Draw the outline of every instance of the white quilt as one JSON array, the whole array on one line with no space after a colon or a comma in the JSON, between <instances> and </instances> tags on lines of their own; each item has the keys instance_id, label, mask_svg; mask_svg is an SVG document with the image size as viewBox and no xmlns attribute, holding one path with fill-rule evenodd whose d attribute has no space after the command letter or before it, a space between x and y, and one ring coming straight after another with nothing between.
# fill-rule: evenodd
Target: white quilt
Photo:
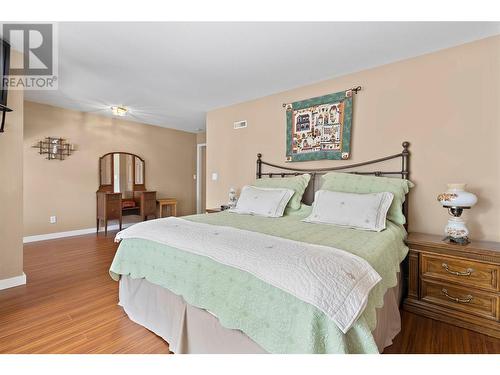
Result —
<instances>
[{"instance_id":1,"label":"white quilt","mask_svg":"<svg viewBox=\"0 0 500 375\"><path fill-rule=\"evenodd\" d=\"M118 233L115 239L118 243L121 239L136 238L154 241L174 248L210 258L222 264L248 272L266 283L283 290L319 309L335 322L342 332L346 333L363 311L370 291L381 279L377 272L363 259L350 253L335 248L299 242L259 233L228 227L197 223L174 217L170 217L136 224Z\"/></svg>"}]
</instances>

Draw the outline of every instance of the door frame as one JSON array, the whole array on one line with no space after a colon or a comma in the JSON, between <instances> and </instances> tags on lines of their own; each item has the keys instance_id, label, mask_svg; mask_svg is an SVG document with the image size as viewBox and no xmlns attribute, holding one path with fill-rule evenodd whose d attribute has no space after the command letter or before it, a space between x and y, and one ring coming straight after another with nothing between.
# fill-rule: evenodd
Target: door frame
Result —
<instances>
[{"instance_id":1,"label":"door frame","mask_svg":"<svg viewBox=\"0 0 500 375\"><path fill-rule=\"evenodd\" d=\"M198 214L202 213L201 203L202 199L201 195L202 183L201 179L202 173L202 162L201 158L202 154L202 147L205 147L205 160L206 158L206 143L200 143L202 144L197 144L197 148L196 171L196 211ZM206 159L205 161L205 167L206 165Z\"/></svg>"}]
</instances>

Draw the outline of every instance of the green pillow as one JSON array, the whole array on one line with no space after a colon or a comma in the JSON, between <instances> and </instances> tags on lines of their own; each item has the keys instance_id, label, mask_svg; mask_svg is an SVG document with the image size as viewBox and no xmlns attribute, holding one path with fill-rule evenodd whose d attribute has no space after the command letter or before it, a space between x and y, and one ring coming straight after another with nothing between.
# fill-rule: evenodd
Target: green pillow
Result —
<instances>
[{"instance_id":1,"label":"green pillow","mask_svg":"<svg viewBox=\"0 0 500 375\"><path fill-rule=\"evenodd\" d=\"M394 178L371 176L359 175L347 173L341 173L331 172L322 176L322 184L321 189L331 191L357 193L368 193L391 192L395 195L387 215L387 219L397 224L406 224L406 219L402 210L402 205L405 200L405 196L414 184L408 180L398 178Z\"/></svg>"},{"instance_id":2,"label":"green pillow","mask_svg":"<svg viewBox=\"0 0 500 375\"><path fill-rule=\"evenodd\" d=\"M273 178L266 177L254 180L253 186L264 188L286 188L296 191L292 197L288 203L287 208L294 210L298 210L301 206L301 202L303 194L307 187L311 177L309 173L291 177L271 177Z\"/></svg>"}]
</instances>

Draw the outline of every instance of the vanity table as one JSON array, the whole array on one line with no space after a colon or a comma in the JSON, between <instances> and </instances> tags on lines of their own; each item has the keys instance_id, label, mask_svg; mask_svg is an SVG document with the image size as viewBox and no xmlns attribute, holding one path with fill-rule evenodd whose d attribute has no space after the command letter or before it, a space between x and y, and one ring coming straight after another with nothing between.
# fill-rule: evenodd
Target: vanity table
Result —
<instances>
[{"instance_id":1,"label":"vanity table","mask_svg":"<svg viewBox=\"0 0 500 375\"><path fill-rule=\"evenodd\" d=\"M118 220L120 231L122 228L122 218L126 215L139 215L142 220L146 220L151 216L156 217L156 192L147 190L145 184L145 163L143 159L137 155L124 152L112 152L106 154L99 158L99 188L96 194L97 198L96 213L97 232L99 232L101 221L104 222L105 235L107 235L108 220Z\"/></svg>"}]
</instances>

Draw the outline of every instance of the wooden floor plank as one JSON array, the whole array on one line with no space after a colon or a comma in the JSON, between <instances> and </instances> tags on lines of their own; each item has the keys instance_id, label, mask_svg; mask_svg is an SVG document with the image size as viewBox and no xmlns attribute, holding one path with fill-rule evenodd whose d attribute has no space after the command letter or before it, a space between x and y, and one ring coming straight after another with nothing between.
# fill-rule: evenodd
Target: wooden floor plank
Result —
<instances>
[{"instance_id":1,"label":"wooden floor plank","mask_svg":"<svg viewBox=\"0 0 500 375\"><path fill-rule=\"evenodd\" d=\"M132 322L118 305L118 284L110 278L108 271L117 247L112 234L107 237L91 235L81 236L26 244L24 250L24 269L28 279L27 285L0 291L0 353L169 353L168 344L148 330Z\"/></svg>"},{"instance_id":2,"label":"wooden floor plank","mask_svg":"<svg viewBox=\"0 0 500 375\"><path fill-rule=\"evenodd\" d=\"M0 291L0 353L169 353L168 344L151 332L130 320L118 305L118 284L110 278L108 271L117 247L113 240L113 233L109 237L89 235L26 244L24 251L24 267L28 280L27 285ZM403 311L402 316L402 331L394 340L393 345L387 348L384 353L500 353L500 340Z\"/></svg>"}]
</instances>

